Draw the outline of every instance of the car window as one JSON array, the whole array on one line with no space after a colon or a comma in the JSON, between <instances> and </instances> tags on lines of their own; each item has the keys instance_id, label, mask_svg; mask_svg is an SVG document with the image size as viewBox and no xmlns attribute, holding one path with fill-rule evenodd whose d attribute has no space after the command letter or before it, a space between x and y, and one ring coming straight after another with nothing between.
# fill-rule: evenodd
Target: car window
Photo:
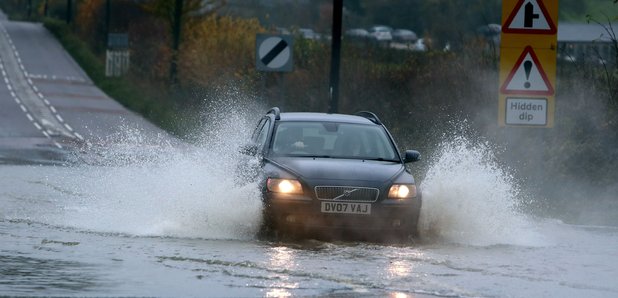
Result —
<instances>
[{"instance_id":1,"label":"car window","mask_svg":"<svg viewBox=\"0 0 618 298\"><path fill-rule=\"evenodd\" d=\"M387 134L381 126L373 125L327 122L280 122L276 129L271 152L276 155L295 156L324 156L336 158L375 159L398 160L397 154Z\"/></svg>"}]
</instances>

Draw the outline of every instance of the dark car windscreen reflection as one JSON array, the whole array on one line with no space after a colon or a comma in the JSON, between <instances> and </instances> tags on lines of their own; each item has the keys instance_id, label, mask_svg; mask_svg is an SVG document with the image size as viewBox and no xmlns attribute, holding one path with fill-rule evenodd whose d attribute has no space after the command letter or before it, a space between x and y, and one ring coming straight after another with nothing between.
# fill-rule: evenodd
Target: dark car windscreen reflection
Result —
<instances>
[{"instance_id":1,"label":"dark car windscreen reflection","mask_svg":"<svg viewBox=\"0 0 618 298\"><path fill-rule=\"evenodd\" d=\"M317 157L373 160L394 161L399 161L396 150L382 127L373 125L327 122L281 122L275 129L271 154L275 156Z\"/></svg>"}]
</instances>

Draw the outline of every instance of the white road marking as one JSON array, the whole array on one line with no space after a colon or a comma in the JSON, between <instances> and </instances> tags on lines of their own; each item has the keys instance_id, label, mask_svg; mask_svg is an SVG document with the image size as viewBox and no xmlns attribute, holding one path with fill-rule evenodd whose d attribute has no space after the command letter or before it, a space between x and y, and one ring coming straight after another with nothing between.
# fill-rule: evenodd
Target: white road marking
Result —
<instances>
[{"instance_id":1,"label":"white road marking","mask_svg":"<svg viewBox=\"0 0 618 298\"><path fill-rule=\"evenodd\" d=\"M18 65L31 88L45 104L50 110L56 119L71 133L72 133L81 140L84 140L82 136L74 132L73 128L67 124L54 106L49 102L34 84L31 77L36 77L38 76L30 74L26 71L21 58L10 36L2 24L0 24L0 30L5 36L12 49ZM30 121L34 123L37 129L41 130L41 127L20 100L13 90L12 86L4 69L3 63L0 63L0 67L6 85L15 101L20 105L20 107ZM80 78L66 77L67 80L71 81L75 80L86 81ZM55 133L52 131L47 132L43 131L43 133L46 137L51 138L50 134ZM53 143L59 148L63 148L60 144L56 142ZM39 75L38 77L43 77L47 78L47 75ZM55 74L51 78L56 79Z\"/></svg>"}]
</instances>

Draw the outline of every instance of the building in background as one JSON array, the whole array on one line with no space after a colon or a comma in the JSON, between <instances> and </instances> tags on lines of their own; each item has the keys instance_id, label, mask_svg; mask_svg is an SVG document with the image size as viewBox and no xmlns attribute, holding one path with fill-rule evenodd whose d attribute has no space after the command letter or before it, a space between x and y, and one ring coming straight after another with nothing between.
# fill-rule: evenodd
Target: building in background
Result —
<instances>
[{"instance_id":1,"label":"building in background","mask_svg":"<svg viewBox=\"0 0 618 298\"><path fill-rule=\"evenodd\" d=\"M603 64L615 64L617 58L616 38L615 34L618 33L618 23L609 24L583 23L559 23L558 28L558 59L563 61L576 62L587 62Z\"/></svg>"}]
</instances>

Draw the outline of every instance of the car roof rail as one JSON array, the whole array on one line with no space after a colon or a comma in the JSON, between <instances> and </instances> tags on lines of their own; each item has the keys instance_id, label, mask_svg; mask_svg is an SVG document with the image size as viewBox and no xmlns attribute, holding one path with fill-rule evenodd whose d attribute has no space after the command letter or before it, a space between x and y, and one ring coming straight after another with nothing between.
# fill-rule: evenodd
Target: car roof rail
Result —
<instances>
[{"instance_id":1,"label":"car roof rail","mask_svg":"<svg viewBox=\"0 0 618 298\"><path fill-rule=\"evenodd\" d=\"M361 112L357 112L355 115L363 117L378 125L382 125L382 123L376 114L373 113L368 111L359 111Z\"/></svg>"},{"instance_id":2,"label":"car roof rail","mask_svg":"<svg viewBox=\"0 0 618 298\"><path fill-rule=\"evenodd\" d=\"M275 120L280 120L280 109L277 107L273 107L265 114L272 114L270 113L274 114L275 118Z\"/></svg>"}]
</instances>

